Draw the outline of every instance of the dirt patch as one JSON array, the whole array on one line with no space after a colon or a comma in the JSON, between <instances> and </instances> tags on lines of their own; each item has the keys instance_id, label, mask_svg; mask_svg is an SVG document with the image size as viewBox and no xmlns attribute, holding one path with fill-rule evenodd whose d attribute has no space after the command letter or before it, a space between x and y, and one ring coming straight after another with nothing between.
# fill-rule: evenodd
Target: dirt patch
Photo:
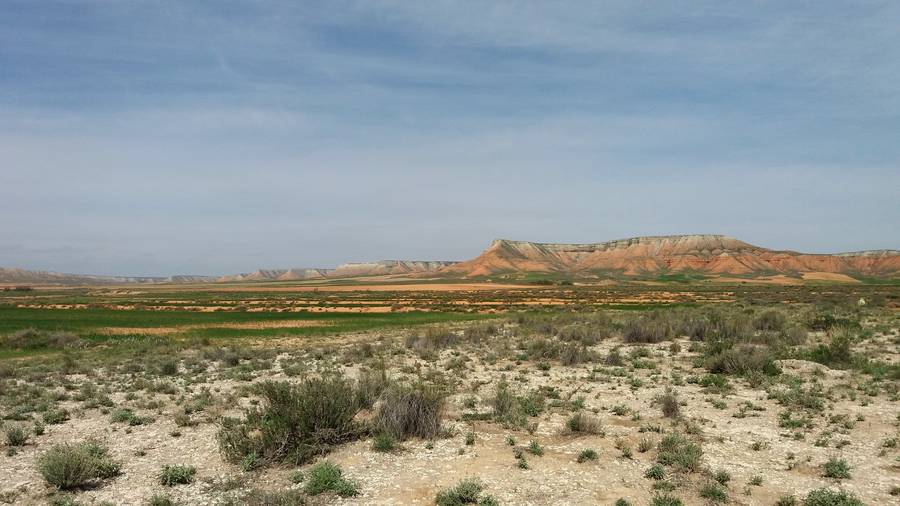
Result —
<instances>
[{"instance_id":1,"label":"dirt patch","mask_svg":"<svg viewBox=\"0 0 900 506\"><path fill-rule=\"evenodd\" d=\"M823 272L808 272L802 274L803 280L826 281L842 282L853 283L860 283L860 281L844 274Z\"/></svg>"}]
</instances>

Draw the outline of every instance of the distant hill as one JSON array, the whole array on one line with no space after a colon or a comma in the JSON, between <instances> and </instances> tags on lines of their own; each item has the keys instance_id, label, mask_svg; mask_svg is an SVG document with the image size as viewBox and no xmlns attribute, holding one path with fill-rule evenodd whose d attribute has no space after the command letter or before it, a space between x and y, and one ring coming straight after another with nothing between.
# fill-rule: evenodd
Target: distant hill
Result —
<instances>
[{"instance_id":1,"label":"distant hill","mask_svg":"<svg viewBox=\"0 0 900 506\"><path fill-rule=\"evenodd\" d=\"M381 275L416 274L421 274L434 273L457 263L449 261L416 261L394 260L384 260L382 261L363 263L348 263L338 266L330 275L330 277L351 277Z\"/></svg>"},{"instance_id":2,"label":"distant hill","mask_svg":"<svg viewBox=\"0 0 900 506\"><path fill-rule=\"evenodd\" d=\"M6 268L0 267L0 283L11 285L16 284L47 284L70 285L95 284L155 283L211 282L217 278L208 276L180 275L164 277L101 276L97 275L70 274L44 271L35 271L17 268Z\"/></svg>"},{"instance_id":3,"label":"distant hill","mask_svg":"<svg viewBox=\"0 0 900 506\"><path fill-rule=\"evenodd\" d=\"M592 244L558 244L503 240L495 240L479 257L444 268L443 273L471 277L513 272L525 272L562 273L575 276L599 273L615 273L625 276L642 276L669 273L694 273L710 275L751 275L817 273L831 273L883 277L894 277L900 275L900 251L892 250L865 251L835 254L811 254L766 249L724 235L675 235L639 237Z\"/></svg>"},{"instance_id":4,"label":"distant hill","mask_svg":"<svg viewBox=\"0 0 900 506\"><path fill-rule=\"evenodd\" d=\"M222 276L214 279L215 281L224 282L251 281L272 281L305 280L324 279L334 270L332 269L293 268L291 269L263 269L255 271L251 273Z\"/></svg>"},{"instance_id":5,"label":"distant hill","mask_svg":"<svg viewBox=\"0 0 900 506\"><path fill-rule=\"evenodd\" d=\"M776 275L802 275L811 279L852 280L849 276L860 278L900 278L900 250L879 250L829 254L811 254L762 248L725 235L673 235L638 237L591 244L557 244L497 239L475 259L461 262L390 260L343 264L333 269L308 268L262 269L247 273L224 276L123 277L68 274L20 269L0 268L0 283L7 285L51 284L62 285L134 283L191 283L320 280L374 276L402 276L475 277L508 274L546 273L578 278L601 276L642 277L678 274L692 274L723 277L732 276L754 277Z\"/></svg>"},{"instance_id":6,"label":"distant hill","mask_svg":"<svg viewBox=\"0 0 900 506\"><path fill-rule=\"evenodd\" d=\"M261 269L251 272L232 275L218 276L181 275L165 277L130 277L71 274L43 271L36 271L14 268L0 268L0 284L9 285L30 285L34 284L55 285L84 285L107 284L152 283L202 283L225 282L322 280L340 278L391 275L418 275L434 273L455 263L447 261L425 261L384 260L375 262L342 264L335 269L305 268L277 269Z\"/></svg>"}]
</instances>

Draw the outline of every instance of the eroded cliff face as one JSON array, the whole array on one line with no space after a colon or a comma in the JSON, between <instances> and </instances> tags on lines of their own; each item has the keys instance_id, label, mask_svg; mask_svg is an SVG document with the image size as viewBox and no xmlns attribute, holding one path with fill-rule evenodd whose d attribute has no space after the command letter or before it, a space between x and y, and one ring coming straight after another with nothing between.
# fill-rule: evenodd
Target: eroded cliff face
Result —
<instances>
[{"instance_id":1,"label":"eroded cliff face","mask_svg":"<svg viewBox=\"0 0 900 506\"><path fill-rule=\"evenodd\" d=\"M578 275L599 271L613 271L626 275L643 275L661 272L682 272L689 271L714 275L733 274L755 274L821 272L887 276L900 275L900 252L885 250L826 255L810 254L766 249L724 235L678 235L674 236L647 236L590 244L560 244L502 240L496 240L477 258L445 268L443 273L473 277L512 271L529 272L560 272Z\"/></svg>"}]
</instances>

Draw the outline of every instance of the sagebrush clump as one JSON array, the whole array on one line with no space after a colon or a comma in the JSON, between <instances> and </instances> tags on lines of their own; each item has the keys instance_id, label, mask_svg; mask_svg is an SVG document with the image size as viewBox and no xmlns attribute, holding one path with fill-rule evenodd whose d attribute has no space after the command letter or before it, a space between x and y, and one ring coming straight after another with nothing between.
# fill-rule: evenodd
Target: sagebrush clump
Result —
<instances>
[{"instance_id":1,"label":"sagebrush clump","mask_svg":"<svg viewBox=\"0 0 900 506\"><path fill-rule=\"evenodd\" d=\"M50 484L62 490L69 490L87 485L98 480L110 478L119 474L121 468L120 464L109 456L107 448L94 440L75 444L64 444L54 445L40 456L37 461L37 468L46 481Z\"/></svg>"},{"instance_id":2,"label":"sagebrush clump","mask_svg":"<svg viewBox=\"0 0 900 506\"><path fill-rule=\"evenodd\" d=\"M249 469L278 462L300 465L328 452L335 446L355 439L364 433L364 429L353 419L359 410L357 395L352 383L340 377L309 379L297 385L281 382L268 382L258 385L258 392L262 398L261 406L250 410L243 420L224 418L218 437L220 449L227 460Z\"/></svg>"}]
</instances>

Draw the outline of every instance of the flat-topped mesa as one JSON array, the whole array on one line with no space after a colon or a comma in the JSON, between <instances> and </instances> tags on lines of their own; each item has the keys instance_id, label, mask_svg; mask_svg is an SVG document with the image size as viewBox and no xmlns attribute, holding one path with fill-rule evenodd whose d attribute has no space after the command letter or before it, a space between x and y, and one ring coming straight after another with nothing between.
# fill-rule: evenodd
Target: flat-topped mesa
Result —
<instances>
[{"instance_id":1,"label":"flat-topped mesa","mask_svg":"<svg viewBox=\"0 0 900 506\"><path fill-rule=\"evenodd\" d=\"M381 261L367 262L347 263L340 265L328 275L332 278L383 275L408 274L431 273L455 264L458 262L448 261L382 260Z\"/></svg>"},{"instance_id":2,"label":"flat-topped mesa","mask_svg":"<svg viewBox=\"0 0 900 506\"><path fill-rule=\"evenodd\" d=\"M249 273L245 273L234 275L228 275L219 277L216 281L223 282L252 281L273 281L306 280L323 279L333 270L329 269L299 268L293 268L289 269L262 269Z\"/></svg>"},{"instance_id":3,"label":"flat-topped mesa","mask_svg":"<svg viewBox=\"0 0 900 506\"><path fill-rule=\"evenodd\" d=\"M846 257L871 257L880 258L885 257L900 256L900 250L886 249L878 249L876 250L867 250L852 252L848 252L835 254L835 256Z\"/></svg>"},{"instance_id":4,"label":"flat-topped mesa","mask_svg":"<svg viewBox=\"0 0 900 506\"><path fill-rule=\"evenodd\" d=\"M497 239L493 241L487 251L494 249L535 249L554 252L591 252L628 249L646 255L656 255L668 253L686 254L695 252L700 253L708 252L714 254L726 252L761 251L766 249L758 247L728 236L712 234L696 234L692 235L644 236L594 243L543 243Z\"/></svg>"},{"instance_id":5,"label":"flat-topped mesa","mask_svg":"<svg viewBox=\"0 0 900 506\"><path fill-rule=\"evenodd\" d=\"M592 275L603 271L629 276L640 276L676 272L691 272L714 275L755 275L779 273L792 274L807 272L830 272L835 273L897 276L900 272L900 255L892 250L851 253L836 255L816 255L774 250L753 245L725 235L707 234L689 235L645 236L595 243L568 244L554 243L543 243L497 239L477 258L448 267L441 271L449 275L484 276L507 272L551 272L575 275Z\"/></svg>"}]
</instances>

